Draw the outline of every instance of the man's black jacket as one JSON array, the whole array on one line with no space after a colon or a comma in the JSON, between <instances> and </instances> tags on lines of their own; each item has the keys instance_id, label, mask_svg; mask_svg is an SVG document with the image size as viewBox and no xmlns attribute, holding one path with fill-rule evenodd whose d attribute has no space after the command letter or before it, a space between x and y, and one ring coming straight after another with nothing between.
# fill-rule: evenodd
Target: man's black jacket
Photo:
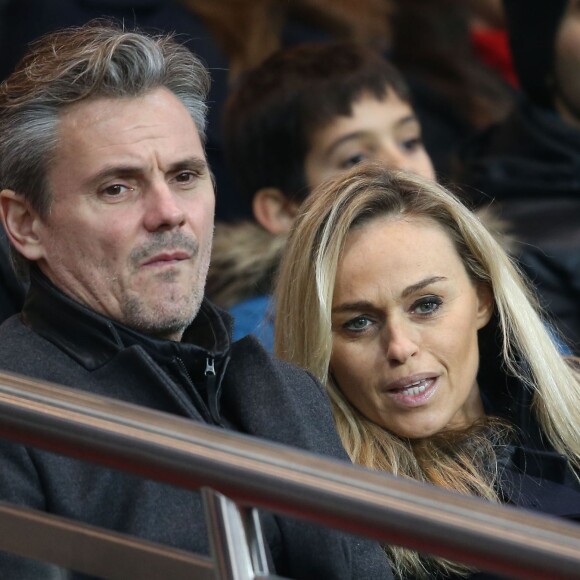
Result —
<instances>
[{"instance_id":1,"label":"man's black jacket","mask_svg":"<svg viewBox=\"0 0 580 580\"><path fill-rule=\"evenodd\" d=\"M222 425L249 434L347 461L347 457L335 431L329 404L320 384L305 372L270 357L252 336L230 345L229 318L206 301L181 343L147 338L85 308L65 296L36 272L21 315L15 315L0 326L0 368L200 421ZM23 505L188 550L205 553L208 549L202 502L198 494L70 458L2 441L0 445L0 499ZM304 522L266 515L264 522L271 554L278 574L303 579L376 579L393 577L383 552L374 542ZM8 555L0 555L0 576L8 578L47 578L47 569ZM206 372L212 365L217 375Z\"/></svg>"}]
</instances>

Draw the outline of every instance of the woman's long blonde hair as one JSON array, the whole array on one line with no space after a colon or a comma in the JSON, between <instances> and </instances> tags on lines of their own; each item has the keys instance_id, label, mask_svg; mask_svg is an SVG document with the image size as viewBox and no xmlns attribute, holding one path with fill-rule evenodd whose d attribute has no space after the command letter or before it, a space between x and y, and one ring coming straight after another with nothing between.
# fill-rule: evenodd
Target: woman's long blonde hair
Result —
<instances>
[{"instance_id":1,"label":"woman's long blonde hair","mask_svg":"<svg viewBox=\"0 0 580 580\"><path fill-rule=\"evenodd\" d=\"M491 419L464 432L445 433L423 440L404 440L390 433L366 418L351 405L333 381L329 368L332 346L331 311L337 268L350 229L380 216L413 216L431 219L443 227L453 241L469 276L474 282L487 285L493 292L496 322L501 340L501 358L505 372L518 378L533 394L533 409L544 434L556 450L566 456L575 468L580 468L580 439L577 434L580 423L580 371L565 361L556 348L538 309L535 298L511 259L476 216L442 186L413 175L394 172L375 164L364 164L322 185L304 203L287 244L276 287L275 351L277 355L311 371L326 387L332 402L336 426L347 451L353 461L366 466L497 501L495 489L495 448L508 438L509 426ZM463 572L465 568L444 560L427 558L407 549L387 548L399 576L425 576L434 569L445 572Z\"/></svg>"}]
</instances>

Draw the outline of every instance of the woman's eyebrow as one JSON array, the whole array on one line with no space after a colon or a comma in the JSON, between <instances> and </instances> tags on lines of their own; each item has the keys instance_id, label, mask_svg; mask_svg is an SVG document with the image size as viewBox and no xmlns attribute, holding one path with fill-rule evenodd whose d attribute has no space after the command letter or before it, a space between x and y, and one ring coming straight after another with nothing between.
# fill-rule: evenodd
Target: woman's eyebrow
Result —
<instances>
[{"instance_id":1,"label":"woman's eyebrow","mask_svg":"<svg viewBox=\"0 0 580 580\"><path fill-rule=\"evenodd\" d=\"M369 310L375 307L369 302L367 301L358 301L352 302L344 303L332 308L332 314L336 314L353 311L358 311Z\"/></svg>"},{"instance_id":2,"label":"woman's eyebrow","mask_svg":"<svg viewBox=\"0 0 580 580\"><path fill-rule=\"evenodd\" d=\"M404 289L402 293L402 297L406 297L415 293L421 290L427 286L433 283L447 280L447 278L443 276L432 276L422 280L417 283L410 286Z\"/></svg>"}]
</instances>

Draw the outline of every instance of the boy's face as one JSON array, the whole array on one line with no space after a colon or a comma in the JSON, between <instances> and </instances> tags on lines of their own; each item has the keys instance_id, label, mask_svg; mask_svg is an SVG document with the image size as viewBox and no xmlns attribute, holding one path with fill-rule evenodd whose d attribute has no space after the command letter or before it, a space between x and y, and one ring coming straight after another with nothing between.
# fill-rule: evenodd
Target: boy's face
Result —
<instances>
[{"instance_id":1,"label":"boy's face","mask_svg":"<svg viewBox=\"0 0 580 580\"><path fill-rule=\"evenodd\" d=\"M410 105L401 99L390 89L385 98L381 100L372 95L366 94L353 103L351 116L340 116L314 133L311 139L311 147L305 161L305 171L307 184L311 190L325 180L365 160L372 160L383 163L390 168L408 171L430 179L435 179L434 169L422 142L419 122Z\"/></svg>"}]
</instances>

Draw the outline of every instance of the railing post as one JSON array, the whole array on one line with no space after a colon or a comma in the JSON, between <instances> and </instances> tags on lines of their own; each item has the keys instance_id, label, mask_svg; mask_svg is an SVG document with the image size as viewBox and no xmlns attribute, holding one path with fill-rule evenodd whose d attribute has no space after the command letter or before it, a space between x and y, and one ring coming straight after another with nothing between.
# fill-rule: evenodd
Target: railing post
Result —
<instances>
[{"instance_id":1,"label":"railing post","mask_svg":"<svg viewBox=\"0 0 580 580\"><path fill-rule=\"evenodd\" d=\"M256 509L246 509L240 510L234 501L206 487L201 490L205 508L212 555L215 563L216 580L253 580L257 575L264 576L269 574L266 552L259 517Z\"/></svg>"},{"instance_id":2,"label":"railing post","mask_svg":"<svg viewBox=\"0 0 580 580\"><path fill-rule=\"evenodd\" d=\"M242 515L245 525L250 555L253 565L254 573L266 576L270 574L264 539L258 509L253 508L242 508Z\"/></svg>"}]
</instances>

